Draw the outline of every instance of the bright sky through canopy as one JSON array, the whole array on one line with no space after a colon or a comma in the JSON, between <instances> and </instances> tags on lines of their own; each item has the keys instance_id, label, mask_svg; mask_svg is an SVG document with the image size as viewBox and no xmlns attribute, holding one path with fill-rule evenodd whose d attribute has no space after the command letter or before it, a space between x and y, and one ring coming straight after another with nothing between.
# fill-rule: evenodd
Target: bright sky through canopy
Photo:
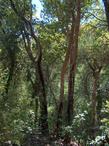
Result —
<instances>
[{"instance_id":1,"label":"bright sky through canopy","mask_svg":"<svg viewBox=\"0 0 109 146\"><path fill-rule=\"evenodd\" d=\"M40 0L32 0L32 3L36 5L36 17L39 18L40 18L40 13L42 9L42 6Z\"/></svg>"},{"instance_id":2,"label":"bright sky through canopy","mask_svg":"<svg viewBox=\"0 0 109 146\"><path fill-rule=\"evenodd\" d=\"M40 18L40 15L41 11L43 8L41 4L40 0L32 0L32 3L36 5L36 17L39 18ZM103 6L102 0L100 0L100 2Z\"/></svg>"}]
</instances>

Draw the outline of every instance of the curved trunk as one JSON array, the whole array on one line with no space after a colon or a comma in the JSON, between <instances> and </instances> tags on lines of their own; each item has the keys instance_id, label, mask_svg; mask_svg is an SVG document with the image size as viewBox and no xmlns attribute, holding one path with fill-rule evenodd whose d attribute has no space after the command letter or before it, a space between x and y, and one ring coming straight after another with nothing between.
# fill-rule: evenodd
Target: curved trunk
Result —
<instances>
[{"instance_id":1,"label":"curved trunk","mask_svg":"<svg viewBox=\"0 0 109 146\"><path fill-rule=\"evenodd\" d=\"M48 134L48 118L47 103L45 87L45 83L43 74L41 62L42 60L42 46L41 46L39 38L37 37L34 31L34 29L32 25L31 18L29 21L23 14L18 11L13 0L10 0L10 3L12 8L16 14L22 21L23 23L22 22L23 28L22 35L25 47L26 50L29 57L33 64L35 69L38 74L40 90L41 91L39 100L40 102L40 124L42 133ZM38 53L36 53L35 57L32 51L31 44L31 40L32 38L34 40L36 45L36 49L38 49ZM37 79L37 74L35 74L36 76ZM31 35L31 38L30 37Z\"/></svg>"}]
</instances>

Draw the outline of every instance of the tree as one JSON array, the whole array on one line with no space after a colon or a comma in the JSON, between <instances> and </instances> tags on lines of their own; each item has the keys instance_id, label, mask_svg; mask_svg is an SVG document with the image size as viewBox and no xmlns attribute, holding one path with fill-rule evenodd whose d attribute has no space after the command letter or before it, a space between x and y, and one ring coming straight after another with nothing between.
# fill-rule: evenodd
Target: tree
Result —
<instances>
[{"instance_id":1,"label":"tree","mask_svg":"<svg viewBox=\"0 0 109 146\"><path fill-rule=\"evenodd\" d=\"M69 56L70 62L70 67L69 76L68 91L68 98L67 113L68 122L70 125L72 121L72 117L74 113L74 107L73 109L74 103L74 85L75 77L76 61L77 53L78 45L78 41L79 29L80 25L81 9L81 2L79 1L78 0L75 4L77 12L76 11L77 15L76 16L72 16L72 20L71 31L69 37L69 42L70 50L69 54L70 52L70 58Z\"/></svg>"},{"instance_id":2,"label":"tree","mask_svg":"<svg viewBox=\"0 0 109 146\"><path fill-rule=\"evenodd\" d=\"M93 29L95 28L91 28L90 24L85 26L84 26L83 30L85 29L84 33L85 33L87 37L88 34L93 35L87 39L89 41L84 41L83 39L79 42L81 42L80 48L83 45L84 50L83 48L82 53L84 54L82 54L86 60L86 64L87 64L89 69L88 72L89 76L92 76L92 86L88 94L88 96L91 96L91 118L92 130L91 135L93 138L94 139L96 137L100 122L101 118L101 114L102 104L103 99L102 98L99 94L100 88L100 83L101 73L106 65L108 64L107 59L109 53L107 48L109 47L106 44L106 40L107 40L106 36L105 38L102 42L102 40L106 34L105 31L101 33L99 29L94 32ZM84 47L86 44L87 48ZM86 89L86 93L88 90L89 89ZM83 37L82 35L82 39L83 38L86 36ZM93 41L93 39L95 40L97 41ZM83 44L82 43L83 40ZM89 78L88 79L89 81Z\"/></svg>"},{"instance_id":3,"label":"tree","mask_svg":"<svg viewBox=\"0 0 109 146\"><path fill-rule=\"evenodd\" d=\"M21 32L22 30L22 35L24 42L25 48L30 58L34 65L36 72L36 76L38 75L39 81L40 91L41 89L40 95L41 93L40 100L40 123L42 132L43 132L47 133L48 131L48 125L47 118L48 120L47 114L48 116L47 109L46 93L45 88L45 83L43 75L41 62L42 60L42 47L39 40L35 34L34 30L33 30L31 18L31 14L30 12L30 16L29 20L25 18L25 16L20 13L19 9L18 11L13 1L11 0L10 1L10 3L12 8L16 14L20 19L22 22L22 27L23 25ZM31 44L30 35L31 37L35 42L36 44L36 50L37 48L39 52L38 53L38 57L36 54L35 58L31 50ZM27 31L29 31L29 35L28 33ZM37 73L38 71L38 74Z\"/></svg>"},{"instance_id":4,"label":"tree","mask_svg":"<svg viewBox=\"0 0 109 146\"><path fill-rule=\"evenodd\" d=\"M103 0L105 11L107 21L108 27L109 30L109 14L108 16L109 10L109 1L107 0Z\"/></svg>"},{"instance_id":5,"label":"tree","mask_svg":"<svg viewBox=\"0 0 109 146\"><path fill-rule=\"evenodd\" d=\"M51 142L51 145L63 143L75 144L75 141L84 145L88 145L91 143L98 143L100 138L102 139L101 135L105 135L106 131L106 123L108 126L108 116L106 112L107 108L105 108L106 103L109 98L109 82L108 78L109 72L108 66L109 62L108 60L109 56L109 45L108 41L109 37L105 23L105 20L103 20L105 12L103 11L101 2L93 0L87 1L73 0L42 0L43 10L41 19L37 19L35 15L37 12L35 5L33 5L31 0L20 0L18 4L16 0L0 0L0 78L0 137L0 141L4 143L9 140L13 143L24 145L44 145Z\"/></svg>"}]
</instances>

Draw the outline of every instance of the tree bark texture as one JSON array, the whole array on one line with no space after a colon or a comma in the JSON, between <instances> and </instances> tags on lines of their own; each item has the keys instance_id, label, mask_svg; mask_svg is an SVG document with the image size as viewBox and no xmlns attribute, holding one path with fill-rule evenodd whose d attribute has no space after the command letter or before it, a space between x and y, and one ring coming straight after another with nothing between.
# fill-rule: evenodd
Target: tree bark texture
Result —
<instances>
[{"instance_id":1,"label":"tree bark texture","mask_svg":"<svg viewBox=\"0 0 109 146\"><path fill-rule=\"evenodd\" d=\"M71 31L69 39L70 49L70 55L69 60L70 58L69 68L70 66L69 72L68 87L68 97L67 112L67 116L68 124L70 125L73 119L74 111L74 88L75 78L76 62L77 57L78 45L79 29L80 25L81 9L81 4L80 0L77 0L76 3L76 15L73 20L73 17L72 20L72 24Z\"/></svg>"}]
</instances>

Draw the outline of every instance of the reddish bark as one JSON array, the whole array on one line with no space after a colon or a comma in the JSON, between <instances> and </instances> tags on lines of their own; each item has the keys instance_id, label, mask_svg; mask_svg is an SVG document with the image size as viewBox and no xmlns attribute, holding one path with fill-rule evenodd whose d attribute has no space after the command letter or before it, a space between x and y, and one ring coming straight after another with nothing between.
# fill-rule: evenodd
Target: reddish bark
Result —
<instances>
[{"instance_id":1,"label":"reddish bark","mask_svg":"<svg viewBox=\"0 0 109 146\"><path fill-rule=\"evenodd\" d=\"M70 67L69 74L68 89L68 99L67 112L67 116L68 124L71 124L73 118L74 110L74 88L75 78L76 62L77 57L78 45L79 30L80 26L80 22L81 8L81 4L80 0L77 0L76 6L77 12L76 16L74 17L76 18L72 17L72 26L69 40L70 48Z\"/></svg>"}]
</instances>

